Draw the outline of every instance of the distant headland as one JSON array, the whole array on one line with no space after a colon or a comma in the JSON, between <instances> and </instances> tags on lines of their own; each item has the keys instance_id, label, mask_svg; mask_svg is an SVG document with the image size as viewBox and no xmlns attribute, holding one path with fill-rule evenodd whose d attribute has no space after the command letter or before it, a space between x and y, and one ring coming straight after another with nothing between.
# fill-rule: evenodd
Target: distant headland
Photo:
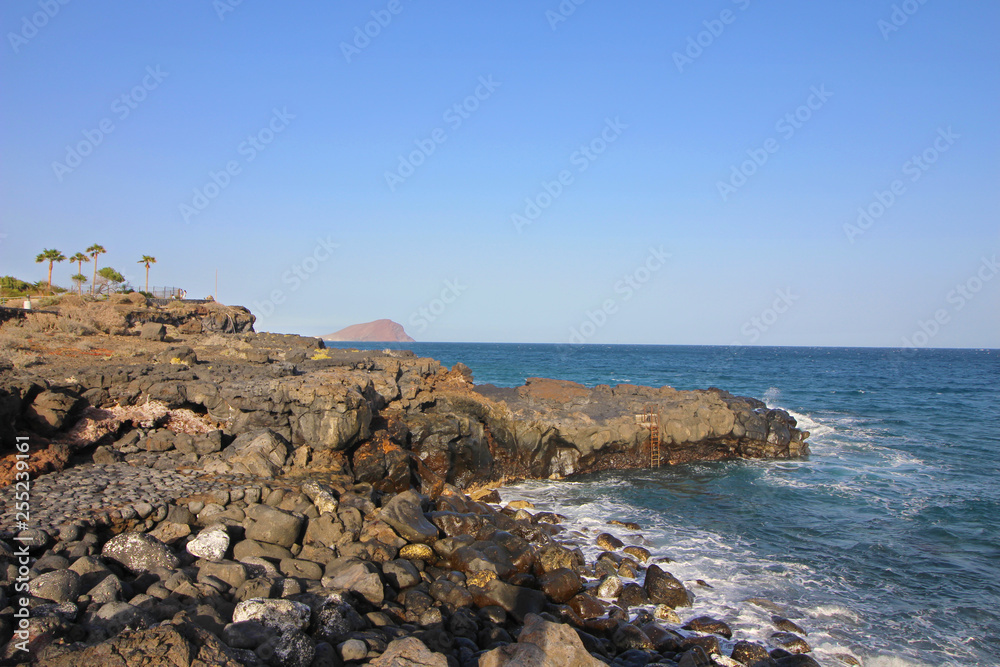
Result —
<instances>
[{"instance_id":1,"label":"distant headland","mask_svg":"<svg viewBox=\"0 0 1000 667\"><path fill-rule=\"evenodd\" d=\"M353 325L321 337L323 340L330 341L390 342L417 342L406 333L402 325L387 319L380 319L371 322Z\"/></svg>"}]
</instances>

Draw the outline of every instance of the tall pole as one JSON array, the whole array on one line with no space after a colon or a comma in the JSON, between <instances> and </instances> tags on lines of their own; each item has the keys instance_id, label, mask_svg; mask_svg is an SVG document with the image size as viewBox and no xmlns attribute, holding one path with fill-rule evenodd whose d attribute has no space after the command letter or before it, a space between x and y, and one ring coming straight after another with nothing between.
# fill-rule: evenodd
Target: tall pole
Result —
<instances>
[{"instance_id":1,"label":"tall pole","mask_svg":"<svg viewBox=\"0 0 1000 667\"><path fill-rule=\"evenodd\" d=\"M216 269L215 276L215 289L214 298L217 302L218 300L218 269Z\"/></svg>"}]
</instances>

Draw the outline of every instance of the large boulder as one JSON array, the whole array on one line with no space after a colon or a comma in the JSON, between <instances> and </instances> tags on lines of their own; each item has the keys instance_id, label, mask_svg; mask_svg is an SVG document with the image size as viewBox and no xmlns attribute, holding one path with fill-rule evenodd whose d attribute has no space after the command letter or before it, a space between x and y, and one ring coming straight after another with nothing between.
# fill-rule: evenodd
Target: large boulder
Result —
<instances>
[{"instance_id":1,"label":"large boulder","mask_svg":"<svg viewBox=\"0 0 1000 667\"><path fill-rule=\"evenodd\" d=\"M549 622L536 615L532 614L527 616L524 627L518 637L517 643L494 649L480 657L479 667L562 667L570 665L574 667L604 667L605 663L591 656L585 648L578 634L568 625Z\"/></svg>"},{"instance_id":2,"label":"large boulder","mask_svg":"<svg viewBox=\"0 0 1000 667\"><path fill-rule=\"evenodd\" d=\"M657 604L665 604L673 608L690 606L692 601L691 595L681 582L672 575L654 564L647 569L643 586L650 603Z\"/></svg>"},{"instance_id":3,"label":"large boulder","mask_svg":"<svg viewBox=\"0 0 1000 667\"><path fill-rule=\"evenodd\" d=\"M209 472L248 474L271 479L280 473L288 454L288 443L278 434L267 428L242 433L227 447L218 454L211 455L211 460L203 466Z\"/></svg>"},{"instance_id":4,"label":"large boulder","mask_svg":"<svg viewBox=\"0 0 1000 667\"><path fill-rule=\"evenodd\" d=\"M335 569L327 576L322 579L322 584L325 588L351 591L363 597L375 605L380 605L384 600L384 586L377 567L371 562L357 560L359 561L350 561Z\"/></svg>"},{"instance_id":5,"label":"large boulder","mask_svg":"<svg viewBox=\"0 0 1000 667\"><path fill-rule=\"evenodd\" d=\"M365 397L355 388L304 386L290 391L290 398L298 404L308 406L300 413L297 409L290 419L293 444L305 444L316 450L341 450L358 441L367 439L371 434L372 409Z\"/></svg>"},{"instance_id":6,"label":"large boulder","mask_svg":"<svg viewBox=\"0 0 1000 667\"><path fill-rule=\"evenodd\" d=\"M381 519L390 525L402 537L410 542L419 543L430 543L438 539L438 528L428 521L421 508L422 499L417 492L410 490L396 495L382 508Z\"/></svg>"},{"instance_id":7,"label":"large boulder","mask_svg":"<svg viewBox=\"0 0 1000 667\"><path fill-rule=\"evenodd\" d=\"M248 511L247 515L252 521L246 530L246 539L288 548L295 544L298 539L305 521L303 516L294 514L266 505L258 505L253 507Z\"/></svg>"},{"instance_id":8,"label":"large boulder","mask_svg":"<svg viewBox=\"0 0 1000 667\"><path fill-rule=\"evenodd\" d=\"M74 602L81 591L81 577L74 570L65 569L52 571L39 575L29 582L29 591L33 596L58 603L69 602Z\"/></svg>"},{"instance_id":9,"label":"large boulder","mask_svg":"<svg viewBox=\"0 0 1000 667\"><path fill-rule=\"evenodd\" d=\"M26 408L24 414L25 419L32 425L35 430L44 435L50 435L63 428L66 423L67 419L77 406L80 398L66 390L55 389L40 392Z\"/></svg>"},{"instance_id":10,"label":"large boulder","mask_svg":"<svg viewBox=\"0 0 1000 667\"><path fill-rule=\"evenodd\" d=\"M139 574L160 567L170 569L178 567L178 558L168 546L156 538L144 533L122 533L110 539L104 546L102 550L102 556L116 561L134 573Z\"/></svg>"}]
</instances>

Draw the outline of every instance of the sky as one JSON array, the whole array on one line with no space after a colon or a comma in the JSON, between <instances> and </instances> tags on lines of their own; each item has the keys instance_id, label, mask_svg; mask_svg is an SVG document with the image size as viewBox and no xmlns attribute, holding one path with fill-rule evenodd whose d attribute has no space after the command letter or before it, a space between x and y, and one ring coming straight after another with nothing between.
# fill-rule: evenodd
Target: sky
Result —
<instances>
[{"instance_id":1,"label":"sky","mask_svg":"<svg viewBox=\"0 0 1000 667\"><path fill-rule=\"evenodd\" d=\"M722 0L694 3L588 0L293 3L212 0L88 3L77 0L5 0L0 12L0 274L42 281L48 267L33 260L46 247L71 255L97 242L109 251L99 259L144 288L143 254L156 256L149 282L253 309L259 330L318 335L369 320L392 318L419 341L957 347L1000 347L1000 5L962 0L845 0L837 2ZM76 264L56 264L53 282L70 287Z\"/></svg>"}]
</instances>

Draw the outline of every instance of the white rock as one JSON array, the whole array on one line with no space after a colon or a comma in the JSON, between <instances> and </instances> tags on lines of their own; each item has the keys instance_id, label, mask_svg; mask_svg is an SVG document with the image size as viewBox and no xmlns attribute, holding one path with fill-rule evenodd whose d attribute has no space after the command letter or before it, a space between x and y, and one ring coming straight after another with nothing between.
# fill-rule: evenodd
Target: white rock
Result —
<instances>
[{"instance_id":1,"label":"white rock","mask_svg":"<svg viewBox=\"0 0 1000 667\"><path fill-rule=\"evenodd\" d=\"M338 502L329 489L314 481L310 481L303 485L301 489L315 506L321 515L327 513L336 513L338 508Z\"/></svg>"},{"instance_id":2,"label":"white rock","mask_svg":"<svg viewBox=\"0 0 1000 667\"><path fill-rule=\"evenodd\" d=\"M216 529L204 531L187 544L187 552L196 557L214 561L219 561L224 558L230 544L230 538L224 529Z\"/></svg>"},{"instance_id":3,"label":"white rock","mask_svg":"<svg viewBox=\"0 0 1000 667\"><path fill-rule=\"evenodd\" d=\"M295 629L304 630L310 623L311 609L306 604L284 599L252 598L241 602L237 605L233 613L233 623L255 620L268 627L280 630Z\"/></svg>"}]
</instances>

